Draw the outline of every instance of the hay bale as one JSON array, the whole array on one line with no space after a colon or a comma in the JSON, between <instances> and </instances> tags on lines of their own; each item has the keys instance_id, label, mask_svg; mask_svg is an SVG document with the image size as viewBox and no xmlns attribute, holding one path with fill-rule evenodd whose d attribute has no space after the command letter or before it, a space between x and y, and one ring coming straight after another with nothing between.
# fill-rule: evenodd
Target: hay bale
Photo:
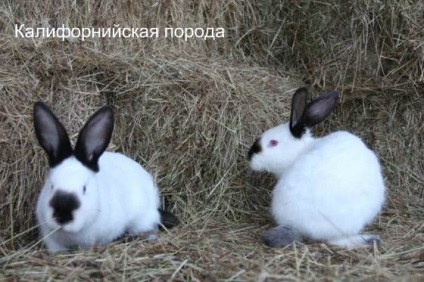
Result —
<instances>
[{"instance_id":1,"label":"hay bale","mask_svg":"<svg viewBox=\"0 0 424 282\"><path fill-rule=\"evenodd\" d=\"M268 1L251 1L252 8L247 10L244 25L244 36L237 41L237 46L242 48L246 53L264 62L292 67L302 70L302 75L314 85L323 88L337 85L339 89L362 89L365 85L369 87L375 86L381 89L390 89L404 83L409 87L418 82L423 83L424 52L422 27L424 23L423 11L424 5L422 1L407 2L398 0L380 1L361 0L352 2L346 1L286 1L270 0Z\"/></svg>"},{"instance_id":2,"label":"hay bale","mask_svg":"<svg viewBox=\"0 0 424 282\"><path fill-rule=\"evenodd\" d=\"M282 120L288 113L287 102L297 85L291 81L263 68L238 63L226 58L184 57L179 54L155 54L122 59L84 50L82 46L64 42L65 50L55 50L49 47L57 42L43 42L35 51L29 41L13 60L17 63L17 68L8 70L0 101L6 112L0 131L4 137L2 157L8 164L2 186L8 200L2 207L4 218L2 225L5 235L23 231L33 226L33 212L36 198L47 170L46 157L36 141L32 126L32 104L39 99L47 102L64 123L74 142L79 129L95 109L106 103L114 107L116 114L116 122L111 149L122 152L136 159L155 175L169 206L185 221L192 223L197 221L202 222L211 218L230 218L236 221L249 219L251 213L262 214L267 211L268 194L258 191L259 187L253 187L246 175L246 152L257 135L264 129ZM74 48L72 54L84 65L75 63L71 68L65 61L70 48ZM11 54L10 45L3 45L5 53ZM32 57L23 63L18 57L28 57ZM28 66L22 73L24 63Z\"/></svg>"}]
</instances>

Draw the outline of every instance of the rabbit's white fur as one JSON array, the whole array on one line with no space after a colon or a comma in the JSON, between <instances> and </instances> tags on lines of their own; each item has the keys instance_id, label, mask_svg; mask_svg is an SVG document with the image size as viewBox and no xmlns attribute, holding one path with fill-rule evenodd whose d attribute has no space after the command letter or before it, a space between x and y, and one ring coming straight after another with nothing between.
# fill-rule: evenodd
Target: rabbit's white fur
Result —
<instances>
[{"instance_id":1,"label":"rabbit's white fur","mask_svg":"<svg viewBox=\"0 0 424 282\"><path fill-rule=\"evenodd\" d=\"M160 221L159 206L159 193L152 176L133 160L119 153L104 152L99 160L99 172L95 173L84 166L74 156L65 160L58 166L51 169L38 200L36 213L41 232L49 252L65 251L69 247L78 245L86 249L95 244L103 245L108 243L127 232L134 234L145 232L155 232ZM82 204L74 213L74 220L62 227L53 219L53 210L49 203L55 191L59 188L64 191L75 193ZM83 194L84 185L87 191Z\"/></svg>"},{"instance_id":2,"label":"rabbit's white fur","mask_svg":"<svg viewBox=\"0 0 424 282\"><path fill-rule=\"evenodd\" d=\"M139 164L133 160L119 153L105 152L111 138L113 130L113 112L111 108L106 106L101 108L91 117L80 131L76 145L73 149L65 128L45 104L37 101L34 106L34 126L38 141L48 155L50 170L38 199L36 210L37 221L45 244L50 252L64 251L73 246L79 246L86 249L94 245L104 245L127 233L134 234L146 232L150 234L149 239L155 238L158 226L161 220L159 192L152 176Z\"/></svg>"},{"instance_id":3,"label":"rabbit's white fur","mask_svg":"<svg viewBox=\"0 0 424 282\"><path fill-rule=\"evenodd\" d=\"M272 173L279 179L287 169L295 162L298 157L312 145L313 138L308 130L300 140L292 136L290 132L288 122L270 129L263 133L260 140L262 150L260 154L255 154L250 162L251 169L257 171L266 171ZM279 142L279 146L271 148L269 144L271 140L275 140Z\"/></svg>"},{"instance_id":4,"label":"rabbit's white fur","mask_svg":"<svg viewBox=\"0 0 424 282\"><path fill-rule=\"evenodd\" d=\"M375 154L363 143L361 139L348 132L338 131L321 138L314 138L307 128L300 139L295 137L291 134L289 122L264 132L258 141L261 151L251 155L250 165L253 170L270 172L277 176L278 181L273 191L271 210L276 223L280 226L288 226L293 228L303 236L316 240L320 240L349 249L367 246L379 236L371 235L361 235L360 233L367 224L371 223L381 210L385 199L385 188L379 162ZM271 146L270 140L278 141L278 146Z\"/></svg>"}]
</instances>

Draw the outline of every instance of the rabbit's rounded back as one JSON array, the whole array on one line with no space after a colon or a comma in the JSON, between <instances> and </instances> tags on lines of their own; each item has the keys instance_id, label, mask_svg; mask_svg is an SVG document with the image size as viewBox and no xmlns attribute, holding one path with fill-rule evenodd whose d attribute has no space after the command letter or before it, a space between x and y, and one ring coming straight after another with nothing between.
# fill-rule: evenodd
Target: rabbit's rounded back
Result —
<instances>
[{"instance_id":1,"label":"rabbit's rounded back","mask_svg":"<svg viewBox=\"0 0 424 282\"><path fill-rule=\"evenodd\" d=\"M380 166L377 158L373 152L367 148L361 139L347 132L339 131L317 140L312 147L293 164L279 180L273 192L271 210L274 218L278 225L291 225L302 234L314 239L323 240L358 234L362 229L374 219L381 210L385 197L385 188Z\"/></svg>"}]
</instances>

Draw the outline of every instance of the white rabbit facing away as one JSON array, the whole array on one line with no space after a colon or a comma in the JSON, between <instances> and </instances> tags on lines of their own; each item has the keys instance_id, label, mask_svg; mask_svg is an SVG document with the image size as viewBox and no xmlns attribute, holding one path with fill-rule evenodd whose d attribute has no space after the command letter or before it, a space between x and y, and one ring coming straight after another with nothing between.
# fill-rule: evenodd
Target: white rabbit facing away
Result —
<instances>
[{"instance_id":1,"label":"white rabbit facing away","mask_svg":"<svg viewBox=\"0 0 424 282\"><path fill-rule=\"evenodd\" d=\"M151 239L156 238L156 233L161 221L168 228L178 223L178 219L172 214L159 209L160 202L158 189L152 176L136 162L120 153L105 152L112 135L114 119L112 109L107 106L102 107L89 119L80 132L74 150L64 127L44 102L35 102L34 107L34 127L37 138L41 146L48 155L50 170L38 199L36 210L36 216L42 238L49 252L67 251L70 247L79 246L86 250L94 245L105 245L127 233L131 234L148 233Z\"/></svg>"},{"instance_id":2,"label":"white rabbit facing away","mask_svg":"<svg viewBox=\"0 0 424 282\"><path fill-rule=\"evenodd\" d=\"M324 120L336 105L339 95L336 91L326 92L307 104L307 89L299 88L292 97L292 104L290 122L267 130L254 143L248 153L250 168L255 171L267 171L279 178L272 194L271 212L278 226L265 232L262 237L265 244L272 247L283 247L303 238L327 242L331 244L349 249L369 246L380 242L379 235L361 234L362 229L374 220L381 210L385 200L385 188L381 168L377 157L357 136L345 131L338 131L318 139L311 135L310 128Z\"/></svg>"}]
</instances>

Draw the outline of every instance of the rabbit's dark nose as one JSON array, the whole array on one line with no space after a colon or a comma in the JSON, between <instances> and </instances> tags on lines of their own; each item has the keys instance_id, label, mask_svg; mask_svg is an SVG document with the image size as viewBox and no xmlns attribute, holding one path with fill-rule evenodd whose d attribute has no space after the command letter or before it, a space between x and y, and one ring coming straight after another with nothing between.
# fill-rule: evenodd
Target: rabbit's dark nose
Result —
<instances>
[{"instance_id":1,"label":"rabbit's dark nose","mask_svg":"<svg viewBox=\"0 0 424 282\"><path fill-rule=\"evenodd\" d=\"M53 216L59 224L63 225L73 220L73 211L79 208L80 202L75 194L71 193L64 192L59 190L54 195L49 204L54 209Z\"/></svg>"},{"instance_id":2,"label":"rabbit's dark nose","mask_svg":"<svg viewBox=\"0 0 424 282\"><path fill-rule=\"evenodd\" d=\"M257 138L254 143L251 147L248 152L247 157L249 161L252 159L253 155L261 152L262 150L260 143L260 138Z\"/></svg>"}]
</instances>

